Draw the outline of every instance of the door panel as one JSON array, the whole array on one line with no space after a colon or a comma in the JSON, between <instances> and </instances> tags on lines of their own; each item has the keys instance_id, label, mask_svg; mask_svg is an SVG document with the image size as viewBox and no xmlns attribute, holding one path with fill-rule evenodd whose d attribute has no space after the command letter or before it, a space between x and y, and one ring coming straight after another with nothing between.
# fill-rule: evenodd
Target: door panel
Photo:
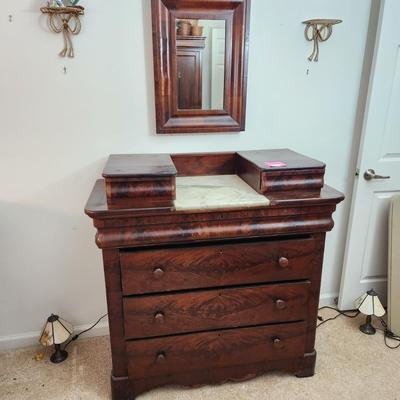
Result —
<instances>
[{"instance_id":1,"label":"door panel","mask_svg":"<svg viewBox=\"0 0 400 400\"><path fill-rule=\"evenodd\" d=\"M178 82L178 109L202 109L202 93L201 89L202 85L201 78L201 51L177 51L177 58Z\"/></svg>"},{"instance_id":2,"label":"door panel","mask_svg":"<svg viewBox=\"0 0 400 400\"><path fill-rule=\"evenodd\" d=\"M385 123L383 142L381 153L383 156L381 161L388 162L398 162L400 158L400 144L398 139L400 134L400 120L399 116L400 110L400 40L398 39L399 43L396 52L396 56L394 62L395 66L393 74L393 80L389 90L391 90L389 104L387 117Z\"/></svg>"}]
</instances>

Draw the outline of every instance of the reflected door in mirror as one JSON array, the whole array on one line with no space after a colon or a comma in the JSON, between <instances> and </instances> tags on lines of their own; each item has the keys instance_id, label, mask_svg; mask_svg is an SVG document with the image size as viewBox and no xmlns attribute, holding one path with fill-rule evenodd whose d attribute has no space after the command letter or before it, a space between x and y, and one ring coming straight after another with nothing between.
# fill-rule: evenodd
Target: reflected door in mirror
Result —
<instances>
[{"instance_id":1,"label":"reflected door in mirror","mask_svg":"<svg viewBox=\"0 0 400 400\"><path fill-rule=\"evenodd\" d=\"M205 38L185 36L179 37L178 35L177 40L177 48L178 100L178 109L202 109L202 52L205 46Z\"/></svg>"}]
</instances>

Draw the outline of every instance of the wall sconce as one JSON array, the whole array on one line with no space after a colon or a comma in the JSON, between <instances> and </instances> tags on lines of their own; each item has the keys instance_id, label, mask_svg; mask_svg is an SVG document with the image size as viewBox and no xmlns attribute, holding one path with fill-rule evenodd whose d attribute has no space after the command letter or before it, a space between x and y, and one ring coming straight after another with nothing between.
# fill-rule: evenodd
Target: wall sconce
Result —
<instances>
[{"instance_id":1,"label":"wall sconce","mask_svg":"<svg viewBox=\"0 0 400 400\"><path fill-rule=\"evenodd\" d=\"M319 57L319 42L324 42L328 40L332 34L332 25L338 24L342 22L342 20L334 19L313 19L309 20L303 21L303 23L306 24L305 32L305 36L307 41L313 41L314 45L312 54L308 58L308 60L317 62Z\"/></svg>"},{"instance_id":2,"label":"wall sconce","mask_svg":"<svg viewBox=\"0 0 400 400\"><path fill-rule=\"evenodd\" d=\"M50 29L55 33L63 33L64 41L64 49L58 54L62 57L69 56L67 57L74 58L74 50L71 35L78 35L81 30L81 24L79 16L84 14L84 7L75 5L72 6L61 6L53 7L55 6L43 7L41 9L42 13L48 14L48 24ZM76 0L72 5L77 3Z\"/></svg>"}]
</instances>

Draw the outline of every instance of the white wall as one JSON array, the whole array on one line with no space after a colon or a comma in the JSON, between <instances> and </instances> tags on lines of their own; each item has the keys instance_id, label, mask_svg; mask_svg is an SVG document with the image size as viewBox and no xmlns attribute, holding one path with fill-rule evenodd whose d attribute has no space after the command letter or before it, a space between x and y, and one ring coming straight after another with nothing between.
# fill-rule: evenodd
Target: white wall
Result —
<instances>
[{"instance_id":1,"label":"white wall","mask_svg":"<svg viewBox=\"0 0 400 400\"><path fill-rule=\"evenodd\" d=\"M26 343L21 339L32 339L49 313L56 312L76 325L85 325L93 321L106 310L101 254L94 244L95 229L82 211L95 179L99 177L109 153L213 151L288 147L327 162L326 182L348 194L352 175L351 150L370 5L368 0L254 0L252 5L247 124L246 132L238 134L194 135L183 136L155 135L150 0L120 0L117 7L107 0L83 1L87 11L80 36L74 38L77 58L64 60L56 55L62 46L62 37L48 32L45 19L38 11L44 0L2 0L0 19L0 285L0 334L3 345ZM335 217L336 229L328 235L322 289L323 296L330 298L338 292L349 202L340 205ZM320 62L311 64L306 60L313 46L304 40L302 20L316 17L341 18L345 22L335 27L332 38L321 46ZM13 22L8 22L8 14L13 14Z\"/></svg>"}]
</instances>

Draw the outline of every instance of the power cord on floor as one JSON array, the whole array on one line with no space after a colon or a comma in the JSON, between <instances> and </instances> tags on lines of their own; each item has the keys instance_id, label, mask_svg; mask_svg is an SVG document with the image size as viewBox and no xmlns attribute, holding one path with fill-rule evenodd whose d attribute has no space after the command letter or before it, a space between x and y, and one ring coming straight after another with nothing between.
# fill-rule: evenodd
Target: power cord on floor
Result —
<instances>
[{"instance_id":1,"label":"power cord on floor","mask_svg":"<svg viewBox=\"0 0 400 400\"><path fill-rule=\"evenodd\" d=\"M78 334L75 334L66 345L65 344L64 350L68 347L70 343L77 340L81 335L89 331L99 324L100 321L108 315L108 313L100 317L92 326L87 329L84 330Z\"/></svg>"},{"instance_id":2,"label":"power cord on floor","mask_svg":"<svg viewBox=\"0 0 400 400\"><path fill-rule=\"evenodd\" d=\"M400 337L389 330L386 322L381 318L380 319L381 325L382 325L384 329L377 328L378 330L383 332L384 338L384 342L387 348L388 347L390 349L396 349L400 347ZM399 342L397 345L393 346L389 345L387 341L387 339L390 339Z\"/></svg>"},{"instance_id":3,"label":"power cord on floor","mask_svg":"<svg viewBox=\"0 0 400 400\"><path fill-rule=\"evenodd\" d=\"M389 330L386 322L380 317L380 322L383 328L375 328L380 331L383 332L384 342L386 346L390 349L395 349L400 348L400 336L395 334ZM333 317L325 319L319 315L317 317L320 322L317 326L317 328L329 321L334 320L340 316L344 316L348 318L356 318L360 313L359 311L355 311L355 313L350 315L344 312L340 311L333 307L327 306L319 308L318 312L324 309L329 309L334 311L338 314ZM391 346L387 341L387 339L391 339L391 340L399 342L396 346Z\"/></svg>"},{"instance_id":4,"label":"power cord on floor","mask_svg":"<svg viewBox=\"0 0 400 400\"><path fill-rule=\"evenodd\" d=\"M358 311L356 311L355 314L348 314L344 312L340 311L333 307L328 306L324 306L324 307L319 308L318 312L319 311L326 309L329 309L334 311L338 313L337 314L335 317L333 317L326 319L318 315L318 320L321 321L317 326L317 328L329 321L330 321L334 320L340 316L343 316L349 318L355 318L361 313Z\"/></svg>"}]
</instances>

